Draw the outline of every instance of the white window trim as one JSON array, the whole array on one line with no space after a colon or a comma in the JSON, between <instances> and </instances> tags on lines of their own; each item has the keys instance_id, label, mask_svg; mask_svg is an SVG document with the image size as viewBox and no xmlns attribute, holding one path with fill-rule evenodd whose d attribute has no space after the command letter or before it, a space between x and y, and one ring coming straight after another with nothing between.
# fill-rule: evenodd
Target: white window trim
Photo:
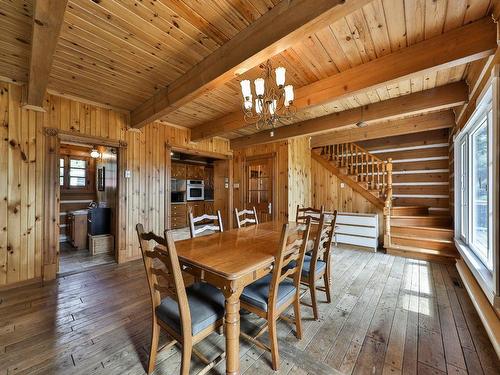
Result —
<instances>
[{"instance_id":1,"label":"white window trim","mask_svg":"<svg viewBox=\"0 0 500 375\"><path fill-rule=\"evenodd\" d=\"M493 113L493 120L489 130L489 158L491 158L489 165L491 179L488 193L491 204L489 209L494 214L489 216L489 243L491 247L492 257L492 270L485 266L483 262L469 246L461 238L461 226L460 171L461 166L460 153L460 147L465 133L469 133L470 129L478 124L475 123L477 119L491 108L490 104L493 100L497 100L495 91L493 87L495 82L498 86L498 77L493 76L477 100L478 105L465 126L454 138L454 160L455 190L454 188L455 200L455 244L460 254L483 290L488 299L492 305L496 305L495 300L498 299L499 292L498 269L498 247L499 229L498 216L493 216L498 210L500 206L500 197L494 192L498 191L498 177L496 172L500 166L497 152L499 135L498 122L499 114ZM470 222L468 226L470 232Z\"/></svg>"}]
</instances>

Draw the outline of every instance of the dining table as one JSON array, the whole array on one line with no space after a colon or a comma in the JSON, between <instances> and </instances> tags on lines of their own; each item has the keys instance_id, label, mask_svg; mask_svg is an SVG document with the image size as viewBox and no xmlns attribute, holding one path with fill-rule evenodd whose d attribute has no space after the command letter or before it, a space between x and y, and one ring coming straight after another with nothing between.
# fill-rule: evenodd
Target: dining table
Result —
<instances>
[{"instance_id":1,"label":"dining table","mask_svg":"<svg viewBox=\"0 0 500 375\"><path fill-rule=\"evenodd\" d=\"M272 221L259 224L179 241L175 243L177 252L183 271L188 273L199 279L218 287L222 292L225 298L225 323L226 365L226 374L240 374L239 347L240 325L240 296L244 288L272 271L273 264L280 242L284 221ZM296 222L289 222L290 227L296 226Z\"/></svg>"}]
</instances>

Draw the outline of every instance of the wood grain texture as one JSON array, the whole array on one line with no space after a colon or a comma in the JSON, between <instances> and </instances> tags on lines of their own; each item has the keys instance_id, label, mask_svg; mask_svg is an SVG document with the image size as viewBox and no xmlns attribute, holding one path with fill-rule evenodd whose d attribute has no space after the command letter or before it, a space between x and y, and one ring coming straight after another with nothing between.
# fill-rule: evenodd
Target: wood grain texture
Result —
<instances>
[{"instance_id":1,"label":"wood grain texture","mask_svg":"<svg viewBox=\"0 0 500 375\"><path fill-rule=\"evenodd\" d=\"M494 373L500 364L476 313L456 272L440 265L381 254L333 247L332 255L333 300L329 305L321 297L318 302L320 321L313 321L311 309L302 308L303 328L303 340L295 339L293 326L285 322L278 325L278 340L282 357L282 373L290 374L338 375L366 369L371 373L373 365L390 373L416 373L419 365L424 359L417 350L420 338L415 331L418 327L419 301L425 302L428 298L436 298L440 316L442 305L451 313L452 319L448 338L442 331L446 361L448 361L447 348L453 345L464 353L466 369L451 356L444 373L455 374L453 366L471 374ZM144 267L140 260L125 264L104 266L100 269L64 277L58 284L30 286L2 293L3 302L0 311L2 318L0 366L8 371L15 371L31 375L37 373L111 375L127 373L133 375L144 374L150 338L151 307ZM270 355L241 341L240 348L241 372L245 374L270 374ZM367 336L376 310L394 310L387 344ZM176 347L157 353L157 373L179 374L181 354ZM224 337L213 333L198 349L210 358L224 348ZM257 332L263 322L250 315L243 315L240 321L245 332ZM195 374L205 365L194 357L191 366ZM215 368L215 373L225 373L224 363ZM404 339L398 348L394 344L402 338L400 328L404 330ZM399 319L403 313L409 314L405 325ZM430 280L434 286L430 289L420 288ZM167 342L168 338L160 336L160 346ZM38 328L34 334L32 328L35 323ZM437 373L438 369L426 368ZM458 338L450 332L458 332ZM421 274L420 269L429 271Z\"/></svg>"},{"instance_id":2,"label":"wood grain texture","mask_svg":"<svg viewBox=\"0 0 500 375\"><path fill-rule=\"evenodd\" d=\"M2 83L0 87L0 120L2 136L0 147L5 156L0 162L0 193L2 197L0 209L0 285L9 285L42 277L42 238L58 225L56 221L48 225L45 218L48 203L44 199L43 182L45 178L44 166L46 162L44 158L47 137L42 133L45 127L60 129L79 136L99 137L104 140L122 141L128 143L122 159L118 161L122 169L131 169L132 176L126 183L119 201L126 202L125 209L120 212L126 225L121 229L123 242L118 245L122 261L138 258L140 254L133 225L140 221L149 229L159 231L164 230L164 203L166 187L165 176L165 144L169 144L195 152L204 151L218 153L225 157L230 153L228 141L219 138L191 144L189 130L170 127L156 123L149 126L139 133L127 131L127 117L122 113L50 95L44 101L45 113L39 113L21 108L21 86ZM59 237L59 228L54 234ZM54 200L58 197L46 197ZM52 269L54 276L57 269Z\"/></svg>"}]
</instances>

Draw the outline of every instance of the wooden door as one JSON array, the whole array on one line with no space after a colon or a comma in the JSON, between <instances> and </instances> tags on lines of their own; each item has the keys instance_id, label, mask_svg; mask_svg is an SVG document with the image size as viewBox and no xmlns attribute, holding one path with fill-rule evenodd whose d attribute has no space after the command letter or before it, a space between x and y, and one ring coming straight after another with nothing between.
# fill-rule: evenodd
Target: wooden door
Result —
<instances>
[{"instance_id":1,"label":"wooden door","mask_svg":"<svg viewBox=\"0 0 500 375\"><path fill-rule=\"evenodd\" d=\"M274 156L248 160L246 164L246 189L245 206L248 210L255 206L260 223L272 220L274 216L273 213L274 207L273 198L273 174Z\"/></svg>"}]
</instances>

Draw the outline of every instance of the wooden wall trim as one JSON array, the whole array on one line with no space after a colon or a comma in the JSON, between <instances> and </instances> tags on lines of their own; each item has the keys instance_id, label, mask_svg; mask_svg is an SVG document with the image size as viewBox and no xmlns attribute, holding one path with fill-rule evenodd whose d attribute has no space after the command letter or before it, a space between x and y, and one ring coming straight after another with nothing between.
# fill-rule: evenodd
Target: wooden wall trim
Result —
<instances>
[{"instance_id":1,"label":"wooden wall trim","mask_svg":"<svg viewBox=\"0 0 500 375\"><path fill-rule=\"evenodd\" d=\"M60 199L59 192L59 166L58 162L59 148L58 132L54 129L50 128L46 128L44 132L45 136L45 163L44 174L45 178L44 183L44 203L45 207L44 214L44 237L42 279L45 281L55 279L58 269L59 245L59 231L58 224L60 219L59 214Z\"/></svg>"}]
</instances>

